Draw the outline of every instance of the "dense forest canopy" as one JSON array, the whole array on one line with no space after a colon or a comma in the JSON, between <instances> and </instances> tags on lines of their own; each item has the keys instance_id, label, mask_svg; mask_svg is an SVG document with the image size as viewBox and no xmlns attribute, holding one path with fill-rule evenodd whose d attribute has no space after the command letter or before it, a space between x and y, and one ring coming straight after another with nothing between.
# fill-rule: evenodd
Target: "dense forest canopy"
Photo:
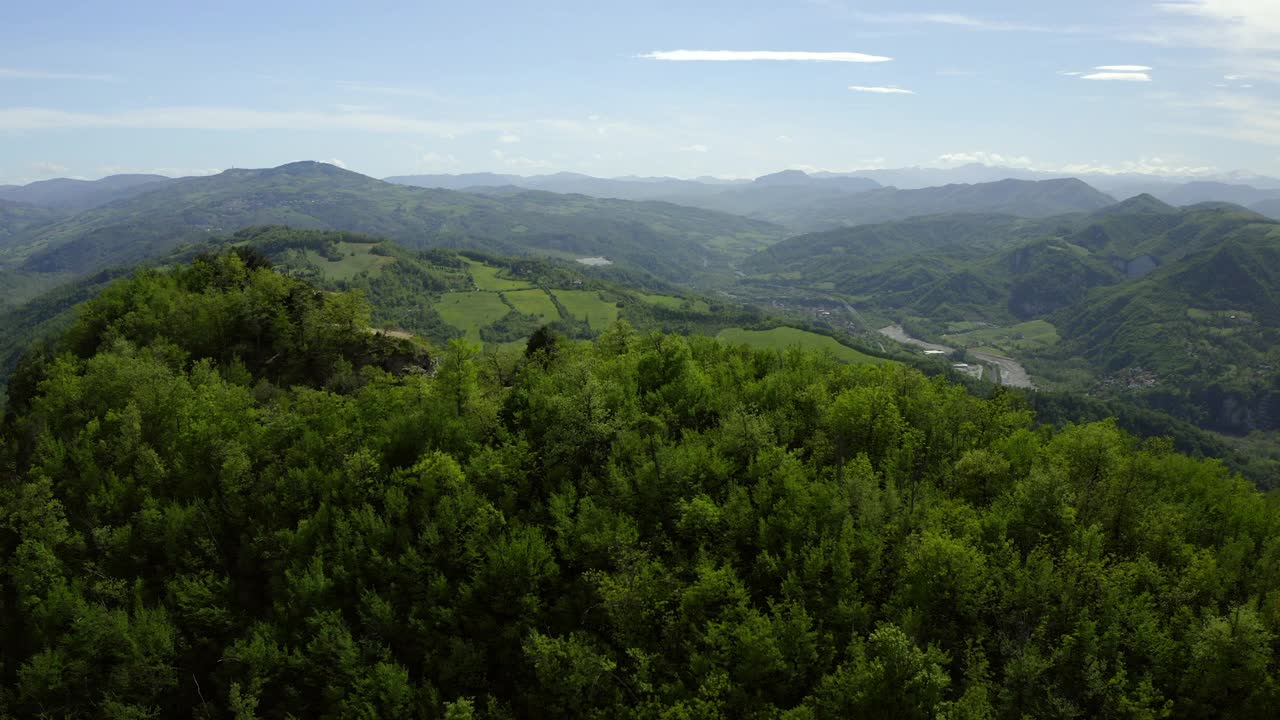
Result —
<instances>
[{"instance_id":1,"label":"dense forest canopy","mask_svg":"<svg viewBox=\"0 0 1280 720\"><path fill-rule=\"evenodd\" d=\"M820 354L747 350L704 339L640 333L621 322L590 343L537 332L524 351L483 355L457 340L441 351L368 330L369 309L357 293L320 293L304 281L279 274L248 249L122 280L85 306L53 352L28 356L10 383L0 484L0 716L97 717L788 718L1275 717L1280 710L1280 506L1217 463L1178 455L1162 440L1139 441L1106 422L1046 430L1015 395L1000 390L984 398L901 365L847 366Z\"/></svg>"}]
</instances>

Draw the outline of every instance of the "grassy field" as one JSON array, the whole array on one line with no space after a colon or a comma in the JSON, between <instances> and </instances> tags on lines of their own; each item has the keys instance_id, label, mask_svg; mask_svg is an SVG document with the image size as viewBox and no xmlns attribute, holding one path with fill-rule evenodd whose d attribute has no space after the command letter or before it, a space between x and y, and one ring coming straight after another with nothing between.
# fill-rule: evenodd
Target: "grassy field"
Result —
<instances>
[{"instance_id":1,"label":"grassy field","mask_svg":"<svg viewBox=\"0 0 1280 720\"><path fill-rule=\"evenodd\" d=\"M471 274L479 290L496 291L519 290L531 287L531 283L509 279L497 276L501 269L468 259Z\"/></svg>"},{"instance_id":2,"label":"grassy field","mask_svg":"<svg viewBox=\"0 0 1280 720\"><path fill-rule=\"evenodd\" d=\"M338 261L330 261L313 250L306 250L306 258L315 265L325 277L334 280L348 280L364 270L374 274L382 268L396 261L393 257L373 254L369 251L376 245L365 243L355 243L339 242L338 246L343 258Z\"/></svg>"},{"instance_id":3,"label":"grassy field","mask_svg":"<svg viewBox=\"0 0 1280 720\"><path fill-rule=\"evenodd\" d=\"M855 364L882 364L890 361L867 355L844 345L830 337L790 327L780 327L765 331L755 331L738 328L729 328L721 331L717 336L721 341L736 344L746 344L753 347L771 349L784 349L795 346L811 349L829 349L838 359Z\"/></svg>"},{"instance_id":4,"label":"grassy field","mask_svg":"<svg viewBox=\"0 0 1280 720\"><path fill-rule=\"evenodd\" d=\"M521 313L537 315L544 322L551 322L559 319L559 311L546 292L540 289L533 289L504 292L504 297Z\"/></svg>"},{"instance_id":5,"label":"grassy field","mask_svg":"<svg viewBox=\"0 0 1280 720\"><path fill-rule=\"evenodd\" d=\"M1059 341L1059 336L1053 325L1043 320L1034 320L1007 327L988 327L978 323L951 323L948 327L949 333L943 336L942 340L945 344L987 352L992 350L1005 355L1046 350Z\"/></svg>"},{"instance_id":6,"label":"grassy field","mask_svg":"<svg viewBox=\"0 0 1280 720\"><path fill-rule=\"evenodd\" d=\"M481 328L500 319L511 311L496 292L456 292L444 294L439 302L434 307L446 323L465 332L467 341L479 344L482 340L479 332Z\"/></svg>"},{"instance_id":7,"label":"grassy field","mask_svg":"<svg viewBox=\"0 0 1280 720\"><path fill-rule=\"evenodd\" d=\"M619 313L619 309L615 303L602 300L598 292L594 291L572 290L556 290L555 295L571 316L577 319L586 319L593 330L603 330L615 322Z\"/></svg>"},{"instance_id":8,"label":"grassy field","mask_svg":"<svg viewBox=\"0 0 1280 720\"><path fill-rule=\"evenodd\" d=\"M638 294L638 297L645 302L651 304L674 310L679 310L683 309L685 302L690 302L690 308L695 312L704 313L710 312L710 308L706 302L702 300L687 300L679 297L664 295Z\"/></svg>"}]
</instances>

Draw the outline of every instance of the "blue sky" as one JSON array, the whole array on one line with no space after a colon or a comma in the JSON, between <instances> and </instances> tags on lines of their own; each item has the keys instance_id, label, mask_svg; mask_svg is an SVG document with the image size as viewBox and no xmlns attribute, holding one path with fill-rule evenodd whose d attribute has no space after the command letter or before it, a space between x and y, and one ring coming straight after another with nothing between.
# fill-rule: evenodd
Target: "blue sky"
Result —
<instances>
[{"instance_id":1,"label":"blue sky","mask_svg":"<svg viewBox=\"0 0 1280 720\"><path fill-rule=\"evenodd\" d=\"M1280 0L879 1L734 2L336 2L12 1L0 26L0 184L62 176L95 177L118 172L205 173L231 167L264 167L301 159L328 160L374 176L436 172L581 172L599 175L752 176L788 167L836 170L919 165L944 166L977 160L1060 172L1119 171L1195 174L1242 170L1280 176ZM749 51L802 53L803 58L748 55Z\"/></svg>"}]
</instances>

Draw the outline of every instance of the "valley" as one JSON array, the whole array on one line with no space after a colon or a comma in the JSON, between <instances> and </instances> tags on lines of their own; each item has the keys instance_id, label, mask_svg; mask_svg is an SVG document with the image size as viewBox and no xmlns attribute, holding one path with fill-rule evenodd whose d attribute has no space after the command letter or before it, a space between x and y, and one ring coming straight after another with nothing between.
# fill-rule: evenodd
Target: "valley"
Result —
<instances>
[{"instance_id":1,"label":"valley","mask_svg":"<svg viewBox=\"0 0 1280 720\"><path fill-rule=\"evenodd\" d=\"M1224 499L1232 509L1280 485L1280 224L1236 205L1173 207L1147 195L1060 215L950 212L802 232L704 208L546 193L422 191L309 164L175 182L81 212L23 207L9 214L11 243L0 245L0 374L7 381L1 449L13 467L37 457L22 479L22 498L51 493L112 538L101 523L126 523L139 537L165 538L146 508L166 502L170 520L191 502L212 509L223 563L249 567L232 538L252 538L252 557L332 527L332 556L356 558L342 578L371 568L368 549L375 542L413 570L395 582L430 596L420 581L422 556L453 566L462 529L486 518L522 518L518 540L505 530L484 540L482 563L500 562L485 597L500 598L531 552L557 558L557 609L575 594L633 585L646 537L699 588L709 539L769 593L798 577L754 548L773 526L856 507L862 515L831 519L830 530L786 566L806 569L820 547L838 547L869 509L913 524L905 548L924 531L948 538L951 510L1003 529L988 558L1024 543L1029 549L1085 543L1102 530L1117 549L1170 526L1161 508L1236 487L1239 497ZM429 531L391 540L389 529L349 547L354 527L400 527L434 493L464 492L469 511L442 500ZM394 592L361 590L355 627L369 647L390 620ZM199 589L196 601L273 619L280 638L310 637L288 614L263 609L245 592L223 601ZM240 677L225 651L182 650L205 677ZM451 684L453 660L438 665L411 648L384 646L381 657L406 659ZM144 589L143 603L166 607L170 592L117 559ZM532 652L524 641L485 632L484 653ZM282 570L281 588L333 563L301 559ZM1087 519L1050 543L1040 539L1044 520ZM886 214L936 194L884 193ZM525 691L487 678L476 690L511 697ZM40 638L6 642L4 655L22 659ZM202 622L174 613L180 632L202 634ZM451 612L472 612L471 597L443 601ZM241 587L261 587L257 574L229 573ZM1163 504L1126 503L1136 489ZM1034 195L1078 186L1017 187ZM179 707L183 700L163 691L150 698ZM452 638L475 638L469 625L451 628ZM1127 510L1111 515L1099 491ZM746 508L781 503L757 519ZM529 610L540 624L558 611ZM264 685L255 697L284 702ZM255 529L271 514L270 538ZM884 548L884 530L864 536ZM966 189L966 198L1005 190Z\"/></svg>"},{"instance_id":2,"label":"valley","mask_svg":"<svg viewBox=\"0 0 1280 720\"><path fill-rule=\"evenodd\" d=\"M126 2L5 2L0 28L0 720L1276 720L1280 706L1280 0L647 2Z\"/></svg>"}]
</instances>

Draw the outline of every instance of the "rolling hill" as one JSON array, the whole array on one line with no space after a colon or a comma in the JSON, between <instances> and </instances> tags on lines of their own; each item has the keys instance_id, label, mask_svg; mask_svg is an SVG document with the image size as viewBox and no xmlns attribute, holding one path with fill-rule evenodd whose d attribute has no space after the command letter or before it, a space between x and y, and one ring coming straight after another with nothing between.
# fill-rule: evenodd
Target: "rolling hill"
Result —
<instances>
[{"instance_id":1,"label":"rolling hill","mask_svg":"<svg viewBox=\"0 0 1280 720\"><path fill-rule=\"evenodd\" d=\"M135 196L157 189L172 179L164 176L149 174L119 174L91 181L67 178L60 178L35 182L21 186L0 186L0 200L19 202L69 212L77 212Z\"/></svg>"},{"instance_id":2,"label":"rolling hill","mask_svg":"<svg viewBox=\"0 0 1280 720\"><path fill-rule=\"evenodd\" d=\"M857 292L847 282L882 264L929 253L941 252L951 257L980 257L994 249L1011 246L1048 233L1052 225L1043 221L988 214L952 214L920 217L894 222L843 228L793 237L778 243L752 256L742 263L742 269L749 273L802 278L806 281L833 282L850 292Z\"/></svg>"},{"instance_id":3,"label":"rolling hill","mask_svg":"<svg viewBox=\"0 0 1280 720\"><path fill-rule=\"evenodd\" d=\"M978 319L1000 322L1028 320L1056 312L1084 299L1091 289L1139 279L1161 267L1177 263L1181 258L1214 247L1237 234L1248 236L1270 233L1275 224L1238 206L1208 203L1177 210L1149 196L1139 196L1077 220L1073 230L992 255L957 269L953 277L941 279L932 287L924 288L910 306L915 315L955 320Z\"/></svg>"},{"instance_id":4,"label":"rolling hill","mask_svg":"<svg viewBox=\"0 0 1280 720\"><path fill-rule=\"evenodd\" d=\"M985 213L1004 214L1028 218L1040 218L1077 212L1088 212L1114 204L1114 199L1073 178L1040 181L1008 180L968 185L951 185L910 190L887 188L861 193L818 207L808 221L812 224L833 226L878 223L920 216L948 213Z\"/></svg>"},{"instance_id":5,"label":"rolling hill","mask_svg":"<svg viewBox=\"0 0 1280 720\"><path fill-rule=\"evenodd\" d=\"M142 195L83 212L24 235L10 249L7 266L31 272L90 272L109 265L128 264L163 254L180 245L254 225L286 224L301 228L346 230L386 236L412 248L443 247L473 248L510 255L536 253L563 257L598 256L669 279L686 281L732 256L760 248L782 237L784 230L758 221L664 203L643 203L531 192L496 197L399 186L321 163L301 162L263 170L232 170L213 176L178 179Z\"/></svg>"},{"instance_id":6,"label":"rolling hill","mask_svg":"<svg viewBox=\"0 0 1280 720\"><path fill-rule=\"evenodd\" d=\"M1114 373L1138 367L1153 374L1151 385L1140 392L1152 407L1194 420L1205 427L1233 433L1280 427L1280 225L1257 224L1231 232L1219 241L1138 280L1092 292L1086 300L1054 313L1051 319L1065 337L1059 353L1084 357L1105 372Z\"/></svg>"},{"instance_id":7,"label":"rolling hill","mask_svg":"<svg viewBox=\"0 0 1280 720\"><path fill-rule=\"evenodd\" d=\"M25 203L0 199L0 253L8 245L39 227L50 224L64 215L58 211Z\"/></svg>"},{"instance_id":8,"label":"rolling hill","mask_svg":"<svg viewBox=\"0 0 1280 720\"><path fill-rule=\"evenodd\" d=\"M1208 202L1227 202L1244 206L1267 200L1280 199L1280 189L1261 189L1250 185L1203 181L1197 181L1181 184L1152 194L1170 204L1182 206Z\"/></svg>"}]
</instances>

